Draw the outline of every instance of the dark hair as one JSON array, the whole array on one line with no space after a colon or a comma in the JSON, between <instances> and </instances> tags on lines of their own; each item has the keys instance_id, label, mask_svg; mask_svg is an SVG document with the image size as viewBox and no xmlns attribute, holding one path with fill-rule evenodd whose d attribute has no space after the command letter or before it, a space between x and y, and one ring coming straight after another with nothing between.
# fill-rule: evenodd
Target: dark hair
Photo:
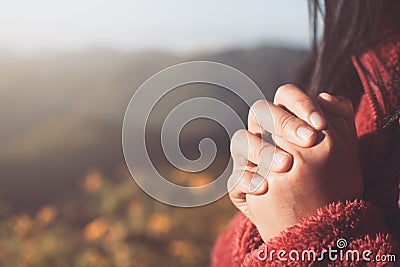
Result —
<instances>
[{"instance_id":1,"label":"dark hair","mask_svg":"<svg viewBox=\"0 0 400 267\"><path fill-rule=\"evenodd\" d=\"M302 87L308 89L311 96L316 97L320 92L324 91L336 94L344 94L349 97L352 97L348 94L358 94L361 92L354 92L355 82L359 82L357 73L351 63L351 55L356 55L362 53L363 49L376 41L378 34L384 23L398 24L399 17L397 13L400 9L400 1L396 0L308 0L310 19L310 24L312 28L312 57L304 69L299 82ZM322 36L318 36L319 33L318 22L321 17L323 23Z\"/></svg>"}]
</instances>

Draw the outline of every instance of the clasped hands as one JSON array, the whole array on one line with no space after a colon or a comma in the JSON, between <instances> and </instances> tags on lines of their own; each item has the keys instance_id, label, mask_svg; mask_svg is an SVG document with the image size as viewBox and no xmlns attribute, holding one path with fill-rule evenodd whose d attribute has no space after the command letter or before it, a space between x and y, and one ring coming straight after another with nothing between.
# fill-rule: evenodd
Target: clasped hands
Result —
<instances>
[{"instance_id":1,"label":"clasped hands","mask_svg":"<svg viewBox=\"0 0 400 267\"><path fill-rule=\"evenodd\" d=\"M265 242L276 236L281 232L305 218L315 213L317 209L335 201L351 200L362 195L363 183L358 153L358 142L354 119L354 112L351 102L347 98L321 93L315 101L295 85L288 84L280 87L275 94L274 103L262 100L256 102L251 106L248 117L248 129L236 131L231 141L231 153L233 160L233 172L228 182L229 195L234 205L253 222ZM271 134L277 147L265 141L262 137L266 132Z\"/></svg>"}]
</instances>

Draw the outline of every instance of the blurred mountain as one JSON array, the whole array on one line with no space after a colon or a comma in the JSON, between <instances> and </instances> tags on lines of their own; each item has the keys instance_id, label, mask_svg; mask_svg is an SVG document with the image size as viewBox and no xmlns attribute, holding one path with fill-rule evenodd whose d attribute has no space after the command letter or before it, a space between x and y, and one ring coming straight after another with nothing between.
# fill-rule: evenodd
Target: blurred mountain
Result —
<instances>
[{"instance_id":1,"label":"blurred mountain","mask_svg":"<svg viewBox=\"0 0 400 267\"><path fill-rule=\"evenodd\" d=\"M276 47L266 46L245 50L233 50L215 53L186 56L155 52L133 53L122 53L114 51L97 50L60 54L51 54L21 57L13 56L1 56L0 61L0 120L1 124L0 139L0 199L10 204L15 209L24 209L36 207L59 196L73 197L75 188L82 178L82 174L92 167L100 168L106 174L112 172L114 167L123 161L121 143L121 129L124 112L131 97L140 84L153 74L173 64L193 60L209 60L224 63L239 69L255 81L270 100L275 90L281 84L294 81L294 74L306 57L308 52ZM189 134L183 141L188 147L193 142ZM213 96L214 89L203 89ZM245 117L246 110L241 108L240 112Z\"/></svg>"}]
</instances>

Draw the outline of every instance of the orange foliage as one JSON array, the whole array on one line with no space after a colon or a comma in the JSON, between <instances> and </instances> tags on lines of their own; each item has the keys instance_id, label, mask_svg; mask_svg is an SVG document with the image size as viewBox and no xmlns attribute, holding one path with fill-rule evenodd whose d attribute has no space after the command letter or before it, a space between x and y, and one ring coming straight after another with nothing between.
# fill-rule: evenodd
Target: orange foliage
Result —
<instances>
[{"instance_id":1,"label":"orange foliage","mask_svg":"<svg viewBox=\"0 0 400 267\"><path fill-rule=\"evenodd\" d=\"M88 172L85 178L85 180L84 187L87 192L94 192L100 189L103 183L103 179L101 174L99 171L95 170L92 170Z\"/></svg>"},{"instance_id":2,"label":"orange foliage","mask_svg":"<svg viewBox=\"0 0 400 267\"><path fill-rule=\"evenodd\" d=\"M149 219L149 226L148 226L150 231L155 234L164 234L169 232L171 228L171 220L168 216L161 214L154 213Z\"/></svg>"},{"instance_id":3,"label":"orange foliage","mask_svg":"<svg viewBox=\"0 0 400 267\"><path fill-rule=\"evenodd\" d=\"M31 218L27 215L23 215L16 217L12 220L11 225L12 223L13 232L16 237L21 238L25 236L31 228L32 224L33 223Z\"/></svg>"},{"instance_id":4,"label":"orange foliage","mask_svg":"<svg viewBox=\"0 0 400 267\"><path fill-rule=\"evenodd\" d=\"M36 220L38 223L39 224L43 226L47 225L52 222L53 222L57 214L57 213L56 209L52 206L50 205L46 205L48 206L45 206L41 209L38 212L36 216Z\"/></svg>"},{"instance_id":5,"label":"orange foliage","mask_svg":"<svg viewBox=\"0 0 400 267\"><path fill-rule=\"evenodd\" d=\"M197 187L206 185L212 182L213 180L212 181L211 177L204 175L197 175L197 176L189 180L188 185L190 187Z\"/></svg>"},{"instance_id":6,"label":"orange foliage","mask_svg":"<svg viewBox=\"0 0 400 267\"><path fill-rule=\"evenodd\" d=\"M109 227L108 225L103 219L99 218L94 220L87 225L86 226L83 231L85 239L88 241L94 241L99 239L103 237L106 233Z\"/></svg>"}]
</instances>

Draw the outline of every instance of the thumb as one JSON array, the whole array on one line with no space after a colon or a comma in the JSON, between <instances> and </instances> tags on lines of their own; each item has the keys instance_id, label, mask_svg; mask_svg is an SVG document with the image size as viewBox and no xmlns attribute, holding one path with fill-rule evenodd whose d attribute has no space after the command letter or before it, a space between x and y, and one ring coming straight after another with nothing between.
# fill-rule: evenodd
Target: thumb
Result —
<instances>
[{"instance_id":1,"label":"thumb","mask_svg":"<svg viewBox=\"0 0 400 267\"><path fill-rule=\"evenodd\" d=\"M354 116L354 109L351 101L347 98L340 96L335 96L324 92L324 93L319 94L318 98L318 102L322 109L327 112L333 115L340 117L345 120L346 123L353 133L356 134L356 130Z\"/></svg>"}]
</instances>

